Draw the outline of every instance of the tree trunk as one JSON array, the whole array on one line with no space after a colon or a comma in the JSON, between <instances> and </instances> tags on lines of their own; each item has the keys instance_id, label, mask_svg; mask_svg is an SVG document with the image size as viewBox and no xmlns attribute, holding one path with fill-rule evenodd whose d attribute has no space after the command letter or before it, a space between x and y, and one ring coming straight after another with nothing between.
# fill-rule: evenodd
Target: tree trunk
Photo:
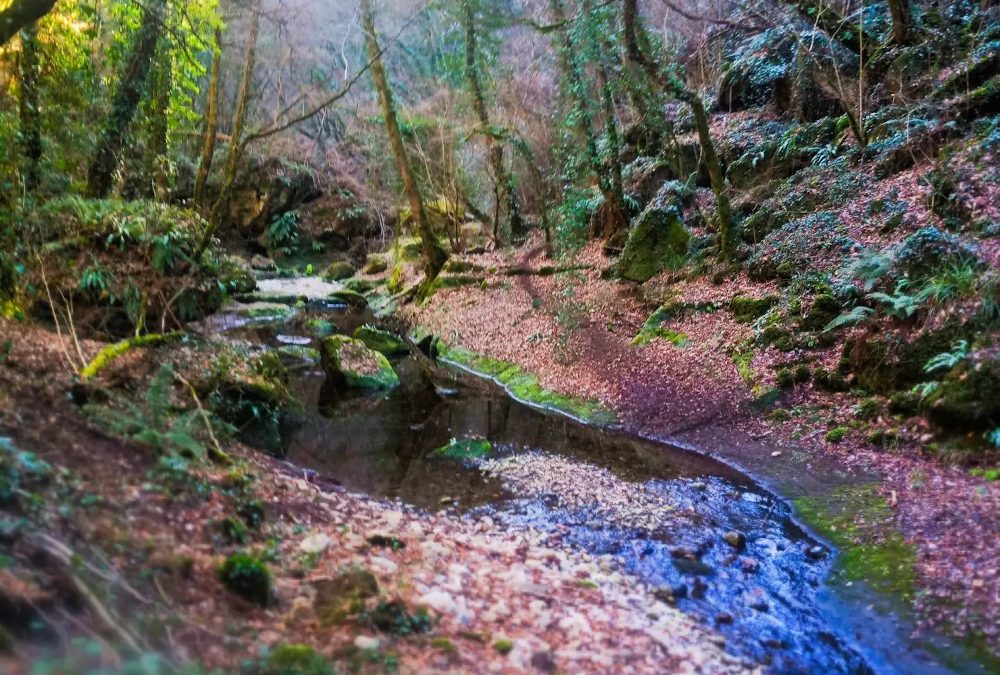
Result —
<instances>
[{"instance_id":1,"label":"tree trunk","mask_svg":"<svg viewBox=\"0 0 1000 675\"><path fill-rule=\"evenodd\" d=\"M596 64L602 96L602 105L605 122L605 136L608 148L610 179L608 186L611 198L604 227L603 237L612 237L627 228L629 220L625 206L622 172L620 156L620 146L615 105L608 71L605 62L601 57L600 40L596 32L596 27L591 0L583 0L584 19L587 23L587 33L589 45L590 57Z\"/></svg>"},{"instance_id":2,"label":"tree trunk","mask_svg":"<svg viewBox=\"0 0 1000 675\"><path fill-rule=\"evenodd\" d=\"M87 194L92 197L105 198L111 192L114 173L118 166L122 149L131 124L146 88L152 58L155 53L162 29L162 15L166 0L150 0L143 13L141 24L130 54L126 69L122 76L113 104L112 111L105 123L94 158L88 172Z\"/></svg>"},{"instance_id":3,"label":"tree trunk","mask_svg":"<svg viewBox=\"0 0 1000 675\"><path fill-rule=\"evenodd\" d=\"M30 25L21 32L22 45L19 62L20 82L19 111L19 120L23 158L22 173L25 190L31 192L37 188L39 181L39 164L42 153L41 128L38 90L40 77L40 65L37 29L36 25Z\"/></svg>"},{"instance_id":4,"label":"tree trunk","mask_svg":"<svg viewBox=\"0 0 1000 675\"><path fill-rule=\"evenodd\" d=\"M659 83L673 97L689 105L692 111L705 162L708 168L712 188L717 200L717 214L720 237L720 254L724 260L730 259L734 251L737 235L733 221L725 177L711 134L708 115L703 103L697 93L690 90L675 76L661 72L655 63L643 53L638 42L638 21L637 0L624 0L623 20L624 28L624 40L627 58L641 66L652 80Z\"/></svg>"},{"instance_id":5,"label":"tree trunk","mask_svg":"<svg viewBox=\"0 0 1000 675\"><path fill-rule=\"evenodd\" d=\"M505 167L503 146L493 134L489 132L491 124L477 69L477 44L474 12L471 0L463 0L463 18L465 25L465 55L466 75L475 110L480 125L486 133L485 137L493 176L495 205L493 223L493 241L495 245L500 243L501 237L500 227L504 208L507 209L508 225L512 233L520 230L523 226L520 209L520 203L511 173Z\"/></svg>"},{"instance_id":6,"label":"tree trunk","mask_svg":"<svg viewBox=\"0 0 1000 675\"><path fill-rule=\"evenodd\" d=\"M15 0L12 4L0 12L0 48L24 28L30 26L50 12L56 4L56 0Z\"/></svg>"},{"instance_id":7,"label":"tree trunk","mask_svg":"<svg viewBox=\"0 0 1000 675\"><path fill-rule=\"evenodd\" d=\"M202 250L207 247L207 239L212 235L222 219L223 212L228 203L230 192L235 181L244 148L243 132L255 65L256 47L259 32L260 4L258 0L251 9L250 24L247 39L244 69L233 118L232 128L223 175L223 180L218 194L211 210L209 226L206 231L206 239L203 243Z\"/></svg>"},{"instance_id":8,"label":"tree trunk","mask_svg":"<svg viewBox=\"0 0 1000 675\"><path fill-rule=\"evenodd\" d=\"M447 254L440 244L431 227L417 181L408 156L399 127L392 94L382 59L382 51L378 44L372 0L361 0L361 12L367 50L371 66L371 72L382 110L391 150L410 205L410 210L422 243L425 277L420 293L425 296L447 260Z\"/></svg>"},{"instance_id":9,"label":"tree trunk","mask_svg":"<svg viewBox=\"0 0 1000 675\"><path fill-rule=\"evenodd\" d=\"M892 29L893 43L897 45L903 45L907 44L911 41L913 29L913 16L910 0L889 0L889 6L892 19Z\"/></svg>"},{"instance_id":10,"label":"tree trunk","mask_svg":"<svg viewBox=\"0 0 1000 675\"><path fill-rule=\"evenodd\" d=\"M194 204L198 207L204 206L205 189L215 152L218 118L219 95L221 74L221 29L216 28L214 33L215 45L212 61L207 102L205 133L199 165L195 183L193 198Z\"/></svg>"},{"instance_id":11,"label":"tree trunk","mask_svg":"<svg viewBox=\"0 0 1000 675\"><path fill-rule=\"evenodd\" d=\"M576 128L585 141L587 155L591 169L597 179L598 185L605 202L611 211L611 219L617 219L621 215L620 201L616 198L613 183L609 178L601 160L596 137L593 130L593 120L589 102L585 97L583 69L578 48L567 26L568 20L562 0L548 0L554 23L558 26L562 41L559 57L560 66L569 85L568 89L577 113L578 123Z\"/></svg>"}]
</instances>

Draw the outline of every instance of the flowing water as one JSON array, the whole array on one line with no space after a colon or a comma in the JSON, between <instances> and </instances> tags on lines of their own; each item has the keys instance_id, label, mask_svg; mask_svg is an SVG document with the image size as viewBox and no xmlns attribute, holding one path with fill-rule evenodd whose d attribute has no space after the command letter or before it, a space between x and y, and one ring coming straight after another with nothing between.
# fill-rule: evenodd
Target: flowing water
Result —
<instances>
[{"instance_id":1,"label":"flowing water","mask_svg":"<svg viewBox=\"0 0 1000 675\"><path fill-rule=\"evenodd\" d=\"M728 651L785 673L941 672L937 666L907 657L896 664L870 659L854 637L842 634L836 612L820 600L834 552L796 525L788 505L727 465L687 451L598 429L515 402L499 387L454 369L412 356L393 360L402 385L388 393L347 395L329 388L319 364L294 360L292 386L304 406L287 438L285 452L289 462L323 472L350 490L434 510L446 510L458 517L489 515L500 528L530 527L548 533L551 543L586 550L653 586L656 596L705 621L726 637ZM213 324L232 337L274 347L307 341L300 331L305 315L288 321L247 321L224 316ZM462 460L446 459L434 452L455 439L487 439L493 448L485 457ZM311 306L346 334L373 317L315 302ZM891 631L879 639L896 640ZM900 655L909 648L900 641Z\"/></svg>"}]
</instances>

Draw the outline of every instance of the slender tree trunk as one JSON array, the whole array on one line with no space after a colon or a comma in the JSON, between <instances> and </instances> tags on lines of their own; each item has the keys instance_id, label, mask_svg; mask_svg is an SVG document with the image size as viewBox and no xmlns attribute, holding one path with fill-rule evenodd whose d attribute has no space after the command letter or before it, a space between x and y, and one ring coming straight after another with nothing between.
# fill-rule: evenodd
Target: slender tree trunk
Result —
<instances>
[{"instance_id":1,"label":"slender tree trunk","mask_svg":"<svg viewBox=\"0 0 1000 675\"><path fill-rule=\"evenodd\" d=\"M199 165L195 183L193 198L194 204L199 207L204 206L205 190L215 151L218 121L218 113L221 72L221 28L216 28L214 33L215 45L212 62L207 100L207 108L205 128L205 133Z\"/></svg>"},{"instance_id":2,"label":"slender tree trunk","mask_svg":"<svg viewBox=\"0 0 1000 675\"><path fill-rule=\"evenodd\" d=\"M638 21L637 0L624 0L623 20L624 28L624 39L627 58L641 66L653 82L659 83L671 96L689 105L692 111L704 159L708 169L712 187L717 203L717 215L720 234L720 255L726 260L730 259L734 251L737 235L735 230L725 177L711 134L708 114L701 99L696 92L691 91L674 75L662 73L655 63L644 54L638 43Z\"/></svg>"},{"instance_id":3,"label":"slender tree trunk","mask_svg":"<svg viewBox=\"0 0 1000 675\"><path fill-rule=\"evenodd\" d=\"M465 25L465 45L466 75L475 110L481 127L486 131L485 137L493 176L495 206L493 228L493 243L500 244L502 237L500 230L503 210L507 210L508 223L511 233L516 232L523 227L519 200L511 172L506 169L503 146L490 131L490 119L479 77L477 65L477 41L472 0L463 0L463 18Z\"/></svg>"},{"instance_id":4,"label":"slender tree trunk","mask_svg":"<svg viewBox=\"0 0 1000 675\"><path fill-rule=\"evenodd\" d=\"M122 149L131 124L146 88L152 58L156 51L162 29L162 15L166 0L150 0L143 13L143 17L126 68L119 83L111 113L104 126L95 155L88 172L87 192L89 196L103 198L111 192L114 173L118 166Z\"/></svg>"},{"instance_id":5,"label":"slender tree trunk","mask_svg":"<svg viewBox=\"0 0 1000 675\"><path fill-rule=\"evenodd\" d=\"M440 244L431 227L417 181L408 156L399 127L392 94L384 66L375 26L375 18L372 0L361 0L361 12L367 50L371 65L372 76L381 106L391 150L410 205L410 209L421 241L424 257L425 278L420 293L425 296L447 260L447 254Z\"/></svg>"},{"instance_id":6,"label":"slender tree trunk","mask_svg":"<svg viewBox=\"0 0 1000 675\"><path fill-rule=\"evenodd\" d=\"M608 168L610 172L609 191L611 197L603 234L606 237L610 237L627 228L629 220L625 208L620 146L615 105L608 71L605 63L601 56L600 40L598 36L591 0L583 0L583 8L587 31L591 59L597 64L597 69L602 96L602 105L605 122L605 136L608 148Z\"/></svg>"},{"instance_id":7,"label":"slender tree trunk","mask_svg":"<svg viewBox=\"0 0 1000 675\"><path fill-rule=\"evenodd\" d=\"M14 0L10 5L0 12L0 48L24 28L30 26L50 12L56 4L56 0Z\"/></svg>"},{"instance_id":8,"label":"slender tree trunk","mask_svg":"<svg viewBox=\"0 0 1000 675\"><path fill-rule=\"evenodd\" d=\"M567 17L564 5L562 0L548 0L554 23L560 26L561 44L559 59L560 66L568 83L569 93L576 109L577 125L578 131L585 141L587 155L591 168L597 179L598 185L610 213L610 220L619 220L624 213L614 190L613 180L609 180L606 169L601 160L596 137L593 130L593 119L589 102L585 96L583 71L578 46L574 42L567 24Z\"/></svg>"},{"instance_id":9,"label":"slender tree trunk","mask_svg":"<svg viewBox=\"0 0 1000 675\"><path fill-rule=\"evenodd\" d=\"M892 29L893 43L897 45L904 45L911 42L914 22L911 3L910 0L889 0L889 6L892 19Z\"/></svg>"},{"instance_id":10,"label":"slender tree trunk","mask_svg":"<svg viewBox=\"0 0 1000 675\"><path fill-rule=\"evenodd\" d=\"M233 118L232 128L223 175L223 180L210 213L209 223L201 249L207 248L208 241L221 221L238 171L239 165L244 149L243 132L255 65L256 47L259 32L260 4L259 0L252 7L246 46L246 54L243 73Z\"/></svg>"},{"instance_id":11,"label":"slender tree trunk","mask_svg":"<svg viewBox=\"0 0 1000 675\"><path fill-rule=\"evenodd\" d=\"M25 189L30 192L37 188L39 181L39 164L42 153L41 126L38 91L40 76L40 59L37 28L33 23L23 30L21 34L22 45L19 62L20 80L19 119L23 160L22 172Z\"/></svg>"}]
</instances>

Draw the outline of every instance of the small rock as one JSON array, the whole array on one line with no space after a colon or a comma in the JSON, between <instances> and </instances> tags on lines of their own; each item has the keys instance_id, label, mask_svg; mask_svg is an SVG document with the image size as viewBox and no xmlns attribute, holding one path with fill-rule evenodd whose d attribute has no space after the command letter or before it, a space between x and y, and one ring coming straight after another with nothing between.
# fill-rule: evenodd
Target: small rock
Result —
<instances>
[{"instance_id":1,"label":"small rock","mask_svg":"<svg viewBox=\"0 0 1000 675\"><path fill-rule=\"evenodd\" d=\"M324 533L319 533L307 537L300 542L299 549L302 553L316 555L322 554L328 549L332 542L329 536Z\"/></svg>"},{"instance_id":2,"label":"small rock","mask_svg":"<svg viewBox=\"0 0 1000 675\"><path fill-rule=\"evenodd\" d=\"M451 614L455 613L456 607L455 601L451 594L441 590L433 590L418 598L418 604L429 607L440 614Z\"/></svg>"},{"instance_id":3,"label":"small rock","mask_svg":"<svg viewBox=\"0 0 1000 675\"><path fill-rule=\"evenodd\" d=\"M814 545L806 549L805 554L808 559L813 560L819 560L826 556L826 551L823 547L818 545Z\"/></svg>"},{"instance_id":4,"label":"small rock","mask_svg":"<svg viewBox=\"0 0 1000 675\"><path fill-rule=\"evenodd\" d=\"M754 598L749 604L750 608L761 612L765 612L769 610L769 606L765 599L759 598Z\"/></svg>"},{"instance_id":5,"label":"small rock","mask_svg":"<svg viewBox=\"0 0 1000 675\"><path fill-rule=\"evenodd\" d=\"M782 454L782 452L780 451L775 451L771 453L771 457L780 457Z\"/></svg>"},{"instance_id":6,"label":"small rock","mask_svg":"<svg viewBox=\"0 0 1000 675\"><path fill-rule=\"evenodd\" d=\"M741 567L744 573L751 574L756 573L759 568L759 564L757 560L751 558L743 557L740 562L741 562Z\"/></svg>"},{"instance_id":7,"label":"small rock","mask_svg":"<svg viewBox=\"0 0 1000 675\"><path fill-rule=\"evenodd\" d=\"M717 624L724 625L728 625L733 623L734 619L733 615L729 613L725 612L720 612L715 618Z\"/></svg>"},{"instance_id":8,"label":"small rock","mask_svg":"<svg viewBox=\"0 0 1000 675\"><path fill-rule=\"evenodd\" d=\"M376 650L379 648L380 642L378 638L369 636L359 635L354 640L354 646L361 650Z\"/></svg>"},{"instance_id":9,"label":"small rock","mask_svg":"<svg viewBox=\"0 0 1000 675\"><path fill-rule=\"evenodd\" d=\"M707 483L700 481L692 482L690 486L693 490L703 491L707 489Z\"/></svg>"},{"instance_id":10,"label":"small rock","mask_svg":"<svg viewBox=\"0 0 1000 675\"><path fill-rule=\"evenodd\" d=\"M726 532L723 537L727 544L739 550L744 548L746 544L746 536L741 532L735 530Z\"/></svg>"}]
</instances>

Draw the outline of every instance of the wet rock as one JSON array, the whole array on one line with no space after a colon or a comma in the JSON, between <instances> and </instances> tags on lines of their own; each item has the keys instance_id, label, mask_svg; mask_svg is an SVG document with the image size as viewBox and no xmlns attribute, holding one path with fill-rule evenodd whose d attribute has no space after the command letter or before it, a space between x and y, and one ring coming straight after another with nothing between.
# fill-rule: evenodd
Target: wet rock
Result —
<instances>
[{"instance_id":1,"label":"wet rock","mask_svg":"<svg viewBox=\"0 0 1000 675\"><path fill-rule=\"evenodd\" d=\"M724 541L732 547L738 550L742 550L746 545L746 536L741 532L733 530L726 532L723 536Z\"/></svg>"},{"instance_id":2,"label":"wet rock","mask_svg":"<svg viewBox=\"0 0 1000 675\"><path fill-rule=\"evenodd\" d=\"M734 619L733 615L727 612L721 612L715 616L716 623L720 625L729 625L733 623Z\"/></svg>"},{"instance_id":3,"label":"wet rock","mask_svg":"<svg viewBox=\"0 0 1000 675\"><path fill-rule=\"evenodd\" d=\"M366 324L355 330L353 337L363 342L366 346L387 356L396 355L404 355L409 353L409 347L405 340L399 336L371 325Z\"/></svg>"},{"instance_id":4,"label":"wet rock","mask_svg":"<svg viewBox=\"0 0 1000 675\"><path fill-rule=\"evenodd\" d=\"M367 307L368 302L364 295L355 291L345 288L335 291L329 294L328 299L346 305L351 308L357 310L361 310Z\"/></svg>"},{"instance_id":5,"label":"wet rock","mask_svg":"<svg viewBox=\"0 0 1000 675\"><path fill-rule=\"evenodd\" d=\"M328 266L321 276L328 281L339 281L350 277L355 274L355 268L349 262L343 261L335 261Z\"/></svg>"},{"instance_id":6,"label":"wet rock","mask_svg":"<svg viewBox=\"0 0 1000 675\"><path fill-rule=\"evenodd\" d=\"M806 548L805 554L808 559L813 560L820 560L826 556L826 551L823 547L816 545Z\"/></svg>"}]
</instances>

